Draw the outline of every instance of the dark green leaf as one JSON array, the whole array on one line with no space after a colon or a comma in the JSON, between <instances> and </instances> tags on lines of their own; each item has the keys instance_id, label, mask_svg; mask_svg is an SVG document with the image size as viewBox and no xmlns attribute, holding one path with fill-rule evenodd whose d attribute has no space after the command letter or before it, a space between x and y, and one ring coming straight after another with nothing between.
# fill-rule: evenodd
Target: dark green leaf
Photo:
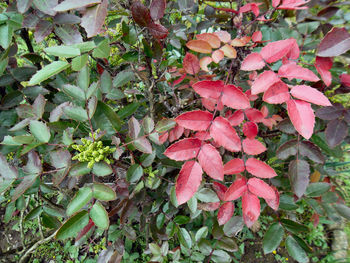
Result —
<instances>
[{"instance_id":1,"label":"dark green leaf","mask_svg":"<svg viewBox=\"0 0 350 263\"><path fill-rule=\"evenodd\" d=\"M87 211L81 211L66 221L61 227L56 234L56 238L59 239L64 239L68 238L73 237L88 224L89 220L89 216Z\"/></svg>"},{"instance_id":2,"label":"dark green leaf","mask_svg":"<svg viewBox=\"0 0 350 263\"><path fill-rule=\"evenodd\" d=\"M334 207L335 209L340 215L348 220L350 220L350 208L343 204L339 203L340 204L334 204Z\"/></svg>"},{"instance_id":3,"label":"dark green leaf","mask_svg":"<svg viewBox=\"0 0 350 263\"><path fill-rule=\"evenodd\" d=\"M42 69L37 72L30 80L28 84L30 86L36 85L49 78L68 68L70 66L68 62L64 61L55 61L50 64L46 66Z\"/></svg>"},{"instance_id":4,"label":"dark green leaf","mask_svg":"<svg viewBox=\"0 0 350 263\"><path fill-rule=\"evenodd\" d=\"M297 261L300 263L308 263L309 261L309 260L306 253L300 246L296 240L291 236L288 236L285 241L286 247L290 256L291 256Z\"/></svg>"},{"instance_id":5,"label":"dark green leaf","mask_svg":"<svg viewBox=\"0 0 350 263\"><path fill-rule=\"evenodd\" d=\"M329 185L331 184L321 182L317 182L315 183L311 183L307 188L305 194L309 197L316 197L321 196L321 195L329 190L331 186Z\"/></svg>"},{"instance_id":6,"label":"dark green leaf","mask_svg":"<svg viewBox=\"0 0 350 263\"><path fill-rule=\"evenodd\" d=\"M101 201L110 201L115 200L117 196L114 190L110 187L104 184L100 183L94 183L93 188L93 197Z\"/></svg>"},{"instance_id":7,"label":"dark green leaf","mask_svg":"<svg viewBox=\"0 0 350 263\"><path fill-rule=\"evenodd\" d=\"M190 235L186 229L184 228L180 228L178 233L178 237L181 244L185 247L190 249L192 246L192 240Z\"/></svg>"},{"instance_id":8,"label":"dark green leaf","mask_svg":"<svg viewBox=\"0 0 350 263\"><path fill-rule=\"evenodd\" d=\"M130 183L136 183L143 175L143 171L142 167L138 164L134 164L128 169L126 177L127 179Z\"/></svg>"},{"instance_id":9,"label":"dark green leaf","mask_svg":"<svg viewBox=\"0 0 350 263\"><path fill-rule=\"evenodd\" d=\"M109 219L108 214L105 209L103 205L97 201L96 201L90 211L90 216L96 226L102 229L108 229L109 225Z\"/></svg>"},{"instance_id":10,"label":"dark green leaf","mask_svg":"<svg viewBox=\"0 0 350 263\"><path fill-rule=\"evenodd\" d=\"M70 216L75 213L79 211L82 208L92 199L93 195L91 188L85 187L81 188L79 190L68 205L67 208L66 212L68 216Z\"/></svg>"},{"instance_id":11,"label":"dark green leaf","mask_svg":"<svg viewBox=\"0 0 350 263\"><path fill-rule=\"evenodd\" d=\"M304 225L288 219L281 219L281 222L284 227L289 231L293 233L305 232L309 231L309 229L308 227Z\"/></svg>"},{"instance_id":12,"label":"dark green leaf","mask_svg":"<svg viewBox=\"0 0 350 263\"><path fill-rule=\"evenodd\" d=\"M46 143L49 142L51 136L50 131L50 130L46 125L45 123L39 121L33 120L31 120L29 125L30 131L33 136L40 142Z\"/></svg>"},{"instance_id":13,"label":"dark green leaf","mask_svg":"<svg viewBox=\"0 0 350 263\"><path fill-rule=\"evenodd\" d=\"M264 236L263 243L263 249L265 254L271 253L273 251L277 249L277 248L280 244L283 238L284 232L283 228L280 223L276 223L278 222L274 223L269 227Z\"/></svg>"}]
</instances>

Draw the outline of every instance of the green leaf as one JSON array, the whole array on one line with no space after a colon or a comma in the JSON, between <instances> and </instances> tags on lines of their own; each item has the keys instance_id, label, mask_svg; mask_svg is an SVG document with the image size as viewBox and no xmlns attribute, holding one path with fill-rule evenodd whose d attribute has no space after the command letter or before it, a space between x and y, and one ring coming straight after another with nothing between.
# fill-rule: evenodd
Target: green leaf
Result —
<instances>
[{"instance_id":1,"label":"green leaf","mask_svg":"<svg viewBox=\"0 0 350 263\"><path fill-rule=\"evenodd\" d=\"M123 86L129 82L134 80L135 78L135 74L133 72L129 71L123 71L119 73L118 73L116 77L114 78L113 82L113 86L116 88L121 87Z\"/></svg>"},{"instance_id":2,"label":"green leaf","mask_svg":"<svg viewBox=\"0 0 350 263\"><path fill-rule=\"evenodd\" d=\"M306 253L301 247L298 243L292 236L288 236L285 241L285 244L288 252L290 256L300 263L308 263L309 261L309 260Z\"/></svg>"},{"instance_id":3,"label":"green leaf","mask_svg":"<svg viewBox=\"0 0 350 263\"><path fill-rule=\"evenodd\" d=\"M55 61L50 64L46 66L37 72L30 80L28 84L30 86L36 85L42 82L64 70L68 68L70 65L68 62L64 61Z\"/></svg>"},{"instance_id":4,"label":"green leaf","mask_svg":"<svg viewBox=\"0 0 350 263\"><path fill-rule=\"evenodd\" d=\"M68 84L66 84L62 86L63 91L67 94L75 99L79 100L80 101L85 101L85 92L83 90L76 86Z\"/></svg>"},{"instance_id":5,"label":"green leaf","mask_svg":"<svg viewBox=\"0 0 350 263\"><path fill-rule=\"evenodd\" d=\"M112 79L108 71L106 70L105 69L101 76L100 83L101 89L103 93L109 93L111 91L112 87Z\"/></svg>"},{"instance_id":6,"label":"green leaf","mask_svg":"<svg viewBox=\"0 0 350 263\"><path fill-rule=\"evenodd\" d=\"M152 119L148 116L147 116L143 119L142 124L142 125L146 134L150 134L153 131L154 127L154 123L153 119Z\"/></svg>"},{"instance_id":7,"label":"green leaf","mask_svg":"<svg viewBox=\"0 0 350 263\"><path fill-rule=\"evenodd\" d=\"M73 237L88 224L89 220L89 216L87 211L81 211L66 221L60 228L56 234L56 238L61 240Z\"/></svg>"},{"instance_id":8,"label":"green leaf","mask_svg":"<svg viewBox=\"0 0 350 263\"><path fill-rule=\"evenodd\" d=\"M94 183L92 190L93 190L93 197L101 201L110 201L115 200L117 196L115 191L110 187L104 184L100 183Z\"/></svg>"},{"instance_id":9,"label":"green leaf","mask_svg":"<svg viewBox=\"0 0 350 263\"><path fill-rule=\"evenodd\" d=\"M26 221L34 219L39 216L40 216L41 212L42 214L43 208L42 206L37 206L37 207L30 211L25 218Z\"/></svg>"},{"instance_id":10,"label":"green leaf","mask_svg":"<svg viewBox=\"0 0 350 263\"><path fill-rule=\"evenodd\" d=\"M179 224L177 225L186 224L189 222L190 222L190 217L182 215L179 215L177 216L173 219L174 223Z\"/></svg>"},{"instance_id":11,"label":"green leaf","mask_svg":"<svg viewBox=\"0 0 350 263\"><path fill-rule=\"evenodd\" d=\"M178 233L178 237L181 244L185 247L189 249L192 247L192 240L190 235L186 229L184 228L180 228Z\"/></svg>"},{"instance_id":12,"label":"green leaf","mask_svg":"<svg viewBox=\"0 0 350 263\"><path fill-rule=\"evenodd\" d=\"M104 162L98 162L94 164L92 171L95 175L103 177L109 175L113 173L113 168L112 170L111 166Z\"/></svg>"},{"instance_id":13,"label":"green leaf","mask_svg":"<svg viewBox=\"0 0 350 263\"><path fill-rule=\"evenodd\" d=\"M223 237L217 242L218 248L219 248L223 249L229 252L234 252L238 251L238 247L236 242L231 238L227 237Z\"/></svg>"},{"instance_id":14,"label":"green leaf","mask_svg":"<svg viewBox=\"0 0 350 263\"><path fill-rule=\"evenodd\" d=\"M86 41L88 42L78 43L74 45L73 46L80 49L80 52L83 53L88 52L95 48L96 46L94 42L95 41Z\"/></svg>"},{"instance_id":15,"label":"green leaf","mask_svg":"<svg viewBox=\"0 0 350 263\"><path fill-rule=\"evenodd\" d=\"M29 126L31 134L40 142L46 143L49 142L51 136L50 131L50 130L46 125L45 123L39 121L33 120L31 120Z\"/></svg>"},{"instance_id":16,"label":"green leaf","mask_svg":"<svg viewBox=\"0 0 350 263\"><path fill-rule=\"evenodd\" d=\"M90 218L92 219L96 226L102 229L108 229L109 225L109 219L108 214L104 207L100 202L96 201L90 211Z\"/></svg>"},{"instance_id":17,"label":"green leaf","mask_svg":"<svg viewBox=\"0 0 350 263\"><path fill-rule=\"evenodd\" d=\"M68 216L70 216L75 213L79 211L82 208L92 199L93 195L91 188L85 187L81 188L79 190L68 205L67 208L66 212Z\"/></svg>"},{"instance_id":18,"label":"green leaf","mask_svg":"<svg viewBox=\"0 0 350 263\"><path fill-rule=\"evenodd\" d=\"M71 119L82 122L88 120L88 116L86 110L81 107L77 106L67 106L63 108L63 111L66 116Z\"/></svg>"},{"instance_id":19,"label":"green leaf","mask_svg":"<svg viewBox=\"0 0 350 263\"><path fill-rule=\"evenodd\" d=\"M90 70L88 66L86 65L80 70L77 79L77 84L82 90L87 91L89 87L90 81Z\"/></svg>"},{"instance_id":20,"label":"green leaf","mask_svg":"<svg viewBox=\"0 0 350 263\"><path fill-rule=\"evenodd\" d=\"M32 173L34 174L29 174L25 176L24 177L20 184L15 188L15 190L12 195L12 200L13 202L23 195L25 191L31 187L36 181L36 180L39 175L40 174Z\"/></svg>"},{"instance_id":21,"label":"green leaf","mask_svg":"<svg viewBox=\"0 0 350 263\"><path fill-rule=\"evenodd\" d=\"M283 238L284 232L284 230L280 223L276 223L278 222L274 223L269 227L264 236L263 242L263 246L264 254L267 254L272 252L277 249L277 248L280 244Z\"/></svg>"},{"instance_id":22,"label":"green leaf","mask_svg":"<svg viewBox=\"0 0 350 263\"><path fill-rule=\"evenodd\" d=\"M69 174L71 176L81 176L87 174L91 172L91 169L87 167L87 162L79 163L81 162L79 162L70 169Z\"/></svg>"},{"instance_id":23,"label":"green leaf","mask_svg":"<svg viewBox=\"0 0 350 263\"><path fill-rule=\"evenodd\" d=\"M89 99L87 107L88 111L88 115L90 118L90 120L93 116L96 110L97 105L98 101L98 100L96 96L93 96Z\"/></svg>"},{"instance_id":24,"label":"green leaf","mask_svg":"<svg viewBox=\"0 0 350 263\"><path fill-rule=\"evenodd\" d=\"M86 64L88 60L88 54L83 54L83 55L76 57L72 60L72 69L75 71L80 71Z\"/></svg>"},{"instance_id":25,"label":"green leaf","mask_svg":"<svg viewBox=\"0 0 350 263\"><path fill-rule=\"evenodd\" d=\"M337 204L334 204L334 207L335 209L338 213L340 215L348 220L350 220L350 208L343 204L339 204L341 203Z\"/></svg>"},{"instance_id":26,"label":"green leaf","mask_svg":"<svg viewBox=\"0 0 350 263\"><path fill-rule=\"evenodd\" d=\"M94 50L92 54L94 56L92 57L101 58L108 58L110 53L110 48L108 39L104 39L106 40L101 41Z\"/></svg>"},{"instance_id":27,"label":"green leaf","mask_svg":"<svg viewBox=\"0 0 350 263\"><path fill-rule=\"evenodd\" d=\"M206 226L204 226L200 228L196 233L195 238L195 239L197 243L200 239L205 238L207 237L208 233L208 227Z\"/></svg>"},{"instance_id":28,"label":"green leaf","mask_svg":"<svg viewBox=\"0 0 350 263\"><path fill-rule=\"evenodd\" d=\"M305 194L309 197L316 197L321 196L321 195L329 190L331 186L329 185L331 184L321 182L317 182L315 183L311 183L307 188Z\"/></svg>"},{"instance_id":29,"label":"green leaf","mask_svg":"<svg viewBox=\"0 0 350 263\"><path fill-rule=\"evenodd\" d=\"M172 204L174 207L178 207L179 206L177 200L175 186L173 186L172 188L171 186L170 199L170 200Z\"/></svg>"},{"instance_id":30,"label":"green leaf","mask_svg":"<svg viewBox=\"0 0 350 263\"><path fill-rule=\"evenodd\" d=\"M167 131L173 128L174 126L175 128L176 122L174 120L170 119L163 119L161 120L157 123L157 124L155 128L156 131L160 133Z\"/></svg>"},{"instance_id":31,"label":"green leaf","mask_svg":"<svg viewBox=\"0 0 350 263\"><path fill-rule=\"evenodd\" d=\"M106 104L101 101L99 101L97 107L101 108L101 109L104 114L108 119L111 123L115 130L119 131L121 128L121 124L122 124L120 119L118 115Z\"/></svg>"},{"instance_id":32,"label":"green leaf","mask_svg":"<svg viewBox=\"0 0 350 263\"><path fill-rule=\"evenodd\" d=\"M192 213L194 214L197 210L197 199L194 195L187 203L188 206L191 212Z\"/></svg>"},{"instance_id":33,"label":"green leaf","mask_svg":"<svg viewBox=\"0 0 350 263\"><path fill-rule=\"evenodd\" d=\"M161 249L158 245L154 243L150 243L149 246L149 248L152 254L155 255L161 255Z\"/></svg>"},{"instance_id":34,"label":"green leaf","mask_svg":"<svg viewBox=\"0 0 350 263\"><path fill-rule=\"evenodd\" d=\"M0 46L1 46L5 49L7 49L10 45L12 41L13 30L11 26L7 23L0 25Z\"/></svg>"},{"instance_id":35,"label":"green leaf","mask_svg":"<svg viewBox=\"0 0 350 263\"><path fill-rule=\"evenodd\" d=\"M212 190L208 188L202 188L195 194L196 198L202 202L208 203L213 202L218 202L220 201L216 193Z\"/></svg>"},{"instance_id":36,"label":"green leaf","mask_svg":"<svg viewBox=\"0 0 350 263\"><path fill-rule=\"evenodd\" d=\"M128 170L126 176L127 181L131 183L135 183L140 180L140 179L143 175L143 168L138 164L133 164Z\"/></svg>"},{"instance_id":37,"label":"green leaf","mask_svg":"<svg viewBox=\"0 0 350 263\"><path fill-rule=\"evenodd\" d=\"M131 103L124 107L118 111L118 116L122 119L123 119L130 116L139 108L140 104L141 103L135 102L133 103Z\"/></svg>"},{"instance_id":38,"label":"green leaf","mask_svg":"<svg viewBox=\"0 0 350 263\"><path fill-rule=\"evenodd\" d=\"M41 216L42 222L41 220L42 225L48 228L53 229L57 229L61 226L61 222L55 217L47 214L46 213L42 213Z\"/></svg>"},{"instance_id":39,"label":"green leaf","mask_svg":"<svg viewBox=\"0 0 350 263\"><path fill-rule=\"evenodd\" d=\"M147 167L151 166L156 156L156 153L154 152L151 154L142 154L142 156L140 158L141 163L143 167Z\"/></svg>"},{"instance_id":40,"label":"green leaf","mask_svg":"<svg viewBox=\"0 0 350 263\"><path fill-rule=\"evenodd\" d=\"M282 219L280 220L283 226L289 231L293 233L305 232L309 231L309 229L308 227L304 225L288 219Z\"/></svg>"},{"instance_id":41,"label":"green leaf","mask_svg":"<svg viewBox=\"0 0 350 263\"><path fill-rule=\"evenodd\" d=\"M48 47L43 50L47 53L47 54L65 58L70 58L78 56L80 56L80 49L75 47L69 46L55 46L51 47Z\"/></svg>"}]
</instances>

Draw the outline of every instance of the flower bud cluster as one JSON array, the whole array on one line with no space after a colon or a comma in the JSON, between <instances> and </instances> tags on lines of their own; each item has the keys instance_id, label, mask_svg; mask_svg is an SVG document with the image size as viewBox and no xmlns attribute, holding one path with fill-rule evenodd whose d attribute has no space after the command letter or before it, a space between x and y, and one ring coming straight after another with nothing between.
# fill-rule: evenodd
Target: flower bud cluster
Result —
<instances>
[{"instance_id":1,"label":"flower bud cluster","mask_svg":"<svg viewBox=\"0 0 350 263\"><path fill-rule=\"evenodd\" d=\"M88 139L83 138L81 139L82 145L72 145L72 148L78 151L79 153L75 155L72 159L73 160L77 160L80 162L88 162L88 167L91 169L96 162L104 161L109 164L112 162L108 158L108 156L116 150L116 148L111 148L108 146L104 146L102 142L100 141L92 141ZM92 134L94 135L90 137L96 138L98 134Z\"/></svg>"}]
</instances>

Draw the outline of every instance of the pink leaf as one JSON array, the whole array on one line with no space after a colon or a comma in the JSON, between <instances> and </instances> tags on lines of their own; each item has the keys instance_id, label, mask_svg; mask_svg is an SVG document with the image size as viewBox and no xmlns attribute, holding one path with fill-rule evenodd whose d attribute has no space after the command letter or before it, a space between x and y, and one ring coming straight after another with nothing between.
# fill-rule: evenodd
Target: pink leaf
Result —
<instances>
[{"instance_id":1,"label":"pink leaf","mask_svg":"<svg viewBox=\"0 0 350 263\"><path fill-rule=\"evenodd\" d=\"M232 201L237 199L243 195L247 190L247 182L246 178L242 177L243 178L236 179L234 183L231 184L231 185L226 192L224 200L227 201Z\"/></svg>"},{"instance_id":2,"label":"pink leaf","mask_svg":"<svg viewBox=\"0 0 350 263\"><path fill-rule=\"evenodd\" d=\"M194 84L192 86L196 93L197 93L202 97L207 98L211 98L218 99L224 87L224 82L220 80L216 81L208 80L203 80L205 81L201 81L197 82Z\"/></svg>"},{"instance_id":3,"label":"pink leaf","mask_svg":"<svg viewBox=\"0 0 350 263\"><path fill-rule=\"evenodd\" d=\"M285 39L287 40L283 40L272 42L268 44L264 47L261 49L260 54L264 60L268 63L272 63L277 61L284 57L290 50L294 44L294 40L292 39Z\"/></svg>"},{"instance_id":4,"label":"pink leaf","mask_svg":"<svg viewBox=\"0 0 350 263\"><path fill-rule=\"evenodd\" d=\"M169 134L167 133L169 132L165 132L159 135L159 140L160 144L161 144L165 143L168 139Z\"/></svg>"},{"instance_id":5,"label":"pink leaf","mask_svg":"<svg viewBox=\"0 0 350 263\"><path fill-rule=\"evenodd\" d=\"M176 125L169 133L169 142L172 142L177 140L182 136L184 132L184 128L178 125Z\"/></svg>"},{"instance_id":6,"label":"pink leaf","mask_svg":"<svg viewBox=\"0 0 350 263\"><path fill-rule=\"evenodd\" d=\"M214 181L212 186L218 196L221 201L225 200L224 199L225 193L226 192L228 188L224 185L220 183L216 182L215 183Z\"/></svg>"},{"instance_id":7,"label":"pink leaf","mask_svg":"<svg viewBox=\"0 0 350 263\"><path fill-rule=\"evenodd\" d=\"M280 104L285 102L289 100L290 98L289 90L287 85L282 81L280 81L274 84L266 91L265 92L263 96L263 100L271 104Z\"/></svg>"},{"instance_id":8,"label":"pink leaf","mask_svg":"<svg viewBox=\"0 0 350 263\"><path fill-rule=\"evenodd\" d=\"M258 123L263 121L262 120L264 119L264 116L261 111L258 110L254 108L250 108L245 110L245 113L247 117L250 121Z\"/></svg>"},{"instance_id":9,"label":"pink leaf","mask_svg":"<svg viewBox=\"0 0 350 263\"><path fill-rule=\"evenodd\" d=\"M282 77L290 79L296 78L294 79L299 79L316 82L317 81L319 81L319 78L310 70L302 67L293 63L288 63L290 64L285 64L280 67L278 73L279 76Z\"/></svg>"},{"instance_id":10,"label":"pink leaf","mask_svg":"<svg viewBox=\"0 0 350 263\"><path fill-rule=\"evenodd\" d=\"M209 43L209 45L213 48L219 48L221 44L219 37L213 33L203 33L195 36L199 40L203 40Z\"/></svg>"},{"instance_id":11,"label":"pink leaf","mask_svg":"<svg viewBox=\"0 0 350 263\"><path fill-rule=\"evenodd\" d=\"M248 98L240 89L233 85L225 85L223 91L222 99L223 104L234 109L243 109L250 108L250 103Z\"/></svg>"},{"instance_id":12,"label":"pink leaf","mask_svg":"<svg viewBox=\"0 0 350 263\"><path fill-rule=\"evenodd\" d=\"M280 4L281 0L272 0L272 6L275 7L276 7Z\"/></svg>"},{"instance_id":13,"label":"pink leaf","mask_svg":"<svg viewBox=\"0 0 350 263\"><path fill-rule=\"evenodd\" d=\"M292 123L295 128L304 138L308 140L312 135L315 122L315 116L310 104L310 103L304 101L296 100L289 100L287 103L287 108L290 119Z\"/></svg>"},{"instance_id":14,"label":"pink leaf","mask_svg":"<svg viewBox=\"0 0 350 263\"><path fill-rule=\"evenodd\" d=\"M219 152L210 144L204 144L201 148L199 153L198 156L198 160L200 164L203 169L211 178L222 181L224 179L223 166L221 156Z\"/></svg>"},{"instance_id":15,"label":"pink leaf","mask_svg":"<svg viewBox=\"0 0 350 263\"><path fill-rule=\"evenodd\" d=\"M241 124L243 122L244 118L244 112L242 110L238 110L234 112L228 119L229 122L231 126L237 126Z\"/></svg>"},{"instance_id":16,"label":"pink leaf","mask_svg":"<svg viewBox=\"0 0 350 263\"><path fill-rule=\"evenodd\" d=\"M265 63L262 57L259 53L251 53L245 58L241 65L241 70L248 71L257 70L262 69L265 65Z\"/></svg>"},{"instance_id":17,"label":"pink leaf","mask_svg":"<svg viewBox=\"0 0 350 263\"><path fill-rule=\"evenodd\" d=\"M195 161L187 161L182 167L182 168L176 181L176 183L175 187L177 200L179 205L180 205L186 202L191 199L194 194L195 194L199 187L202 179L202 169L200 165Z\"/></svg>"},{"instance_id":18,"label":"pink leaf","mask_svg":"<svg viewBox=\"0 0 350 263\"><path fill-rule=\"evenodd\" d=\"M220 42L227 43L231 41L231 35L226 31L218 31L213 33L222 41Z\"/></svg>"},{"instance_id":19,"label":"pink leaf","mask_svg":"<svg viewBox=\"0 0 350 263\"><path fill-rule=\"evenodd\" d=\"M217 215L218 219L218 224L221 225L225 224L226 223L230 220L234 213L234 204L231 202L225 202L220 208Z\"/></svg>"},{"instance_id":20,"label":"pink leaf","mask_svg":"<svg viewBox=\"0 0 350 263\"><path fill-rule=\"evenodd\" d=\"M253 122L247 122L243 124L243 132L246 137L252 139L257 136L258 130L258 126Z\"/></svg>"},{"instance_id":21,"label":"pink leaf","mask_svg":"<svg viewBox=\"0 0 350 263\"><path fill-rule=\"evenodd\" d=\"M261 197L265 199L271 199L275 198L275 194L274 189L273 189L266 183L262 180L257 178L251 178L250 180L249 178L247 185L248 185L248 189L249 191L257 196Z\"/></svg>"},{"instance_id":22,"label":"pink leaf","mask_svg":"<svg viewBox=\"0 0 350 263\"><path fill-rule=\"evenodd\" d=\"M166 0L152 0L150 7L150 14L153 20L158 20L164 16L164 12L166 7Z\"/></svg>"},{"instance_id":23,"label":"pink leaf","mask_svg":"<svg viewBox=\"0 0 350 263\"><path fill-rule=\"evenodd\" d=\"M212 54L212 58L215 63L219 63L224 57L224 52L221 50L215 50Z\"/></svg>"},{"instance_id":24,"label":"pink leaf","mask_svg":"<svg viewBox=\"0 0 350 263\"><path fill-rule=\"evenodd\" d=\"M270 199L265 199L266 203L274 210L277 211L279 206L280 198L280 196L278 190L277 191L276 187L272 186L271 187L274 191L275 195L274 198Z\"/></svg>"},{"instance_id":25,"label":"pink leaf","mask_svg":"<svg viewBox=\"0 0 350 263\"><path fill-rule=\"evenodd\" d=\"M192 111L184 113L177 117L175 120L177 124L187 129L193 130L196 131L206 130L209 126L211 122L213 117L212 113L206 111L196 110L197 111Z\"/></svg>"},{"instance_id":26,"label":"pink leaf","mask_svg":"<svg viewBox=\"0 0 350 263\"><path fill-rule=\"evenodd\" d=\"M218 101L217 99L209 98L202 98L201 100L204 107L210 111L214 111L215 109L215 108L219 111L221 111L222 110L224 106L221 101L221 100Z\"/></svg>"},{"instance_id":27,"label":"pink leaf","mask_svg":"<svg viewBox=\"0 0 350 263\"><path fill-rule=\"evenodd\" d=\"M293 38L292 37L293 43L290 50L286 56L286 58L294 60L298 59L300 54L300 51L297 41Z\"/></svg>"},{"instance_id":28,"label":"pink leaf","mask_svg":"<svg viewBox=\"0 0 350 263\"><path fill-rule=\"evenodd\" d=\"M244 221L248 228L250 228L255 222L259 217L260 213L260 201L257 196L248 192L247 192L243 195L242 200L242 209L243 217Z\"/></svg>"},{"instance_id":29,"label":"pink leaf","mask_svg":"<svg viewBox=\"0 0 350 263\"><path fill-rule=\"evenodd\" d=\"M301 6L309 2L311 0L304 1L306 0L283 0L282 3L277 9L295 10L307 9L309 7L305 6Z\"/></svg>"},{"instance_id":30,"label":"pink leaf","mask_svg":"<svg viewBox=\"0 0 350 263\"><path fill-rule=\"evenodd\" d=\"M332 106L332 105L326 96L322 93L316 89L306 85L297 85L292 88L290 92L293 96L293 97L306 101L319 105L324 106Z\"/></svg>"},{"instance_id":31,"label":"pink leaf","mask_svg":"<svg viewBox=\"0 0 350 263\"><path fill-rule=\"evenodd\" d=\"M262 39L262 35L261 31L257 31L253 33L252 37L252 41L255 42L260 42Z\"/></svg>"},{"instance_id":32,"label":"pink leaf","mask_svg":"<svg viewBox=\"0 0 350 263\"><path fill-rule=\"evenodd\" d=\"M259 75L257 79L253 82L251 89L252 90L252 94L258 94L262 92L264 92L271 86L275 83L280 81L280 79L277 74L272 71L265 71Z\"/></svg>"},{"instance_id":33,"label":"pink leaf","mask_svg":"<svg viewBox=\"0 0 350 263\"><path fill-rule=\"evenodd\" d=\"M194 75L198 73L200 69L200 65L197 56L194 55L190 53L186 53L186 54L183 61L183 67L185 71L189 74Z\"/></svg>"},{"instance_id":34,"label":"pink leaf","mask_svg":"<svg viewBox=\"0 0 350 263\"><path fill-rule=\"evenodd\" d=\"M332 58L328 57L318 57L317 55L315 65L316 69L321 76L322 79L326 85L327 86L329 86L331 84L332 80L332 76L330 71L329 71L332 67L333 63Z\"/></svg>"},{"instance_id":35,"label":"pink leaf","mask_svg":"<svg viewBox=\"0 0 350 263\"><path fill-rule=\"evenodd\" d=\"M348 87L350 87L350 74L342 74L338 77L340 78L340 82L344 85Z\"/></svg>"},{"instance_id":36,"label":"pink leaf","mask_svg":"<svg viewBox=\"0 0 350 263\"><path fill-rule=\"evenodd\" d=\"M254 158L249 158L246 162L246 170L253 175L262 178L272 178L276 176L277 176L276 172L268 165L266 163L261 161Z\"/></svg>"},{"instance_id":37,"label":"pink leaf","mask_svg":"<svg viewBox=\"0 0 350 263\"><path fill-rule=\"evenodd\" d=\"M240 159L236 158L229 161L224 165L224 174L226 175L237 174L243 172L245 169L244 163L242 159Z\"/></svg>"},{"instance_id":38,"label":"pink leaf","mask_svg":"<svg viewBox=\"0 0 350 263\"><path fill-rule=\"evenodd\" d=\"M208 131L199 131L195 133L194 136L196 138L202 141L209 140L211 139L211 137Z\"/></svg>"},{"instance_id":39,"label":"pink leaf","mask_svg":"<svg viewBox=\"0 0 350 263\"><path fill-rule=\"evenodd\" d=\"M255 139L251 139L247 138L243 140L242 144L244 152L248 154L249 155L256 155L260 154L265 151L266 151L266 147L259 141Z\"/></svg>"},{"instance_id":40,"label":"pink leaf","mask_svg":"<svg viewBox=\"0 0 350 263\"><path fill-rule=\"evenodd\" d=\"M182 161L191 159L196 157L201 146L201 142L199 139L193 138L186 138L175 143L168 147L164 153L164 155L171 159L178 161Z\"/></svg>"},{"instance_id":41,"label":"pink leaf","mask_svg":"<svg viewBox=\"0 0 350 263\"><path fill-rule=\"evenodd\" d=\"M237 152L241 150L241 146L240 139L237 134L235 129L231 127L230 123L225 118L221 117L217 117L213 122L210 128L210 134L216 143L230 151L235 152Z\"/></svg>"}]
</instances>

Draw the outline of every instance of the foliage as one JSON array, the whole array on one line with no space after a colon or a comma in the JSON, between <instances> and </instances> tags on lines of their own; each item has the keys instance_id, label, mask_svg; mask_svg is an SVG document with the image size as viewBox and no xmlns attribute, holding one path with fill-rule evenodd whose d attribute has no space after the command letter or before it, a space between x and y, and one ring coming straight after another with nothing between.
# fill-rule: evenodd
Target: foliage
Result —
<instances>
[{"instance_id":1,"label":"foliage","mask_svg":"<svg viewBox=\"0 0 350 263\"><path fill-rule=\"evenodd\" d=\"M0 201L5 210L3 220L8 225L15 222L20 233L18 255L8 260L23 262L30 256L37 261L55 258L64 262L211 262L256 262L251 258L245 258L249 253L249 245L261 242L261 247L253 255L257 259L268 257L279 262L288 262L292 258L298 262L330 262L329 244L324 241L327 224L350 218L348 195L338 185L339 163L347 164L343 155L349 141L350 110L348 103L338 96L348 96L350 85L349 63L350 37L346 23L350 18L349 11L341 1L323 1L317 4L303 0L243 1L180 1L36 0L5 1L0 7L0 90L1 94L0 131ZM39 232L26 237L26 224L35 219L37 223L31 226Z\"/></svg>"}]
</instances>

